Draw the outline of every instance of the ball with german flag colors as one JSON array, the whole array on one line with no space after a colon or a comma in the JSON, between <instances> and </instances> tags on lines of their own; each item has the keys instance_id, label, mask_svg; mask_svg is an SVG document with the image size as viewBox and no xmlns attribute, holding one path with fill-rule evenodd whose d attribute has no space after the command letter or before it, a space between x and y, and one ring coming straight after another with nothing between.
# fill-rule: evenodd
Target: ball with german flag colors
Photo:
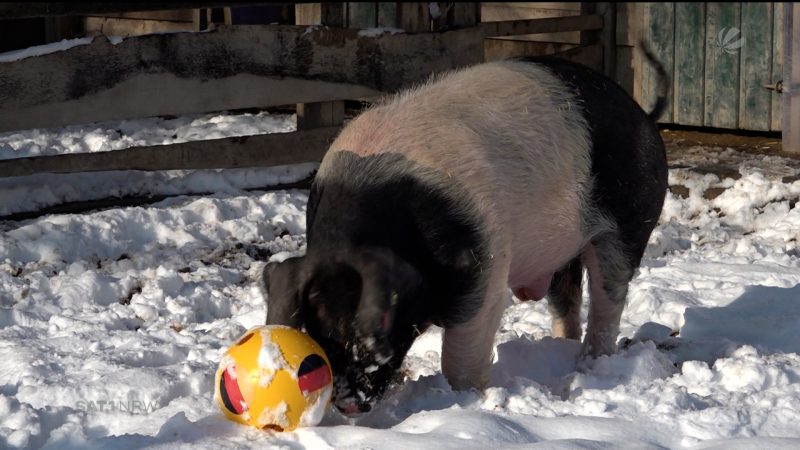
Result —
<instances>
[{"instance_id":1,"label":"ball with german flag colors","mask_svg":"<svg viewBox=\"0 0 800 450\"><path fill-rule=\"evenodd\" d=\"M329 361L321 347L308 335L290 327L274 325L251 328L229 348L221 360L215 379L215 397L225 416L234 421L264 429L287 431L303 426L314 426L320 422L329 403L332 391L332 374Z\"/></svg>"}]
</instances>

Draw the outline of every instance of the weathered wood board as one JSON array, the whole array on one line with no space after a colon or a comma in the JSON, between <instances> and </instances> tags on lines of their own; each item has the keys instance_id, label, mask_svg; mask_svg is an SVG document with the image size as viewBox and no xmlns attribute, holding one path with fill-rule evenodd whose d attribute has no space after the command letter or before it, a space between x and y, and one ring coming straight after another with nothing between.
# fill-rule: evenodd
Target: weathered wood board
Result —
<instances>
[{"instance_id":1,"label":"weathered wood board","mask_svg":"<svg viewBox=\"0 0 800 450\"><path fill-rule=\"evenodd\" d=\"M708 3L706 21L706 43L705 104L704 125L721 128L736 128L739 98L739 61L741 53L740 41L741 37L740 26L740 5L736 3Z\"/></svg>"},{"instance_id":2,"label":"weathered wood board","mask_svg":"<svg viewBox=\"0 0 800 450\"><path fill-rule=\"evenodd\" d=\"M778 81L783 79L783 47L784 31L783 27L784 9L784 4L776 1L773 5L772 38L772 66L770 84L774 84ZM782 95L774 91L770 93L771 101L771 114L770 129L773 131L780 131L782 126Z\"/></svg>"},{"instance_id":3,"label":"weathered wood board","mask_svg":"<svg viewBox=\"0 0 800 450\"><path fill-rule=\"evenodd\" d=\"M31 175L35 173L63 173L122 170L206 169L277 166L320 161L340 129L339 127L327 127L295 132L236 137L173 144L131 148L117 151L55 155L0 160L0 177Z\"/></svg>"},{"instance_id":4,"label":"weathered wood board","mask_svg":"<svg viewBox=\"0 0 800 450\"><path fill-rule=\"evenodd\" d=\"M515 35L538 34L559 32L562 30L583 31L598 30L602 29L603 23L603 16L595 14L574 16L551 18L518 20L498 22L484 22L480 24L485 37L493 37Z\"/></svg>"},{"instance_id":5,"label":"weathered wood board","mask_svg":"<svg viewBox=\"0 0 800 450\"><path fill-rule=\"evenodd\" d=\"M648 3L645 7L645 15L649 24L649 29L644 38L646 43L656 57L663 65L668 74L672 77L674 73L675 12L675 3ZM654 68L645 62L642 67L642 107L647 111L652 111L657 95L658 77ZM673 119L673 108L668 106L662 115L659 121L671 123ZM673 106L674 89L670 89L667 95L667 105Z\"/></svg>"},{"instance_id":6,"label":"weathered wood board","mask_svg":"<svg viewBox=\"0 0 800 450\"><path fill-rule=\"evenodd\" d=\"M482 30L476 27L438 33L359 36L359 30L281 25L226 26L210 32L144 36L126 39L116 46L101 36L91 44L75 47L69 50L0 64L0 131L170 114L175 115L202 112L374 96L426 79L433 73L474 64L482 60Z\"/></svg>"},{"instance_id":7,"label":"weathered wood board","mask_svg":"<svg viewBox=\"0 0 800 450\"><path fill-rule=\"evenodd\" d=\"M740 67L738 127L750 130L766 131L770 129L771 99L771 93L763 87L771 83L772 52L764 50L771 48L772 34L770 25L772 21L772 3L746 2L741 4L741 38L745 39L740 49ZM765 24L769 26L764 30Z\"/></svg>"},{"instance_id":8,"label":"weathered wood board","mask_svg":"<svg viewBox=\"0 0 800 450\"><path fill-rule=\"evenodd\" d=\"M784 6L784 54L783 77L785 89L783 97L782 117L783 133L782 138L783 150L800 155L800 8L797 4L787 3Z\"/></svg>"},{"instance_id":9,"label":"weathered wood board","mask_svg":"<svg viewBox=\"0 0 800 450\"><path fill-rule=\"evenodd\" d=\"M675 3L675 18L676 30L674 96L674 121L681 124L699 126L703 126L704 96L704 52L705 38L704 31L705 3Z\"/></svg>"},{"instance_id":10,"label":"weathered wood board","mask_svg":"<svg viewBox=\"0 0 800 450\"><path fill-rule=\"evenodd\" d=\"M347 27L359 29L370 28L376 27L378 14L377 3L363 2L350 2L345 3L347 12Z\"/></svg>"},{"instance_id":11,"label":"weathered wood board","mask_svg":"<svg viewBox=\"0 0 800 450\"><path fill-rule=\"evenodd\" d=\"M124 13L132 11L181 10L203 8L234 6L242 6L258 4L260 2L200 2L171 2L167 3L157 2L0 2L0 20L33 17L43 17L65 15L82 15L114 13Z\"/></svg>"}]
</instances>

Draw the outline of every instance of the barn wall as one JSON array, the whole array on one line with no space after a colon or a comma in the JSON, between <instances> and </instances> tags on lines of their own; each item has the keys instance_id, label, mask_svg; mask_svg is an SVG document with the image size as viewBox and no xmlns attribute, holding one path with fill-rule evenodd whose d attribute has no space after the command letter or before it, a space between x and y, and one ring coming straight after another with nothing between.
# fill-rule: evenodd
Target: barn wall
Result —
<instances>
[{"instance_id":1,"label":"barn wall","mask_svg":"<svg viewBox=\"0 0 800 450\"><path fill-rule=\"evenodd\" d=\"M781 127L781 94L767 88L782 79L783 19L783 4L746 2L712 3L634 2L617 4L616 56L616 80L648 110L652 107L656 95L657 77L636 47L640 39L644 39L664 64L672 80L668 108L659 122L695 126L762 131L779 131ZM573 48L580 43L580 32L518 36L492 39L485 41L486 59L491 60L522 55L548 54ZM580 15L580 3L560 2L481 3L481 21L495 21Z\"/></svg>"},{"instance_id":2,"label":"barn wall","mask_svg":"<svg viewBox=\"0 0 800 450\"><path fill-rule=\"evenodd\" d=\"M661 119L663 123L761 131L777 131L781 129L781 95L764 87L782 80L782 37L783 5L779 3L642 3L641 33L672 76L673 86L669 96L670 106ZM637 97L647 109L655 101L656 78L653 69L639 62L642 85Z\"/></svg>"}]
</instances>

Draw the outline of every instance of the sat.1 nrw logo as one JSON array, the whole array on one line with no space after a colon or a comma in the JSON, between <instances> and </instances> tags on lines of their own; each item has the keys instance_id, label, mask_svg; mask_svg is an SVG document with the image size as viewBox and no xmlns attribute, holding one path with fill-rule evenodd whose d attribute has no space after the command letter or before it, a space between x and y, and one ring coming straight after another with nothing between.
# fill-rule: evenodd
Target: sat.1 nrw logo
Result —
<instances>
[{"instance_id":1,"label":"sat.1 nrw logo","mask_svg":"<svg viewBox=\"0 0 800 450\"><path fill-rule=\"evenodd\" d=\"M741 36L741 30L735 27L724 28L718 33L716 45L728 54L734 54L744 45L745 41L744 36Z\"/></svg>"}]
</instances>

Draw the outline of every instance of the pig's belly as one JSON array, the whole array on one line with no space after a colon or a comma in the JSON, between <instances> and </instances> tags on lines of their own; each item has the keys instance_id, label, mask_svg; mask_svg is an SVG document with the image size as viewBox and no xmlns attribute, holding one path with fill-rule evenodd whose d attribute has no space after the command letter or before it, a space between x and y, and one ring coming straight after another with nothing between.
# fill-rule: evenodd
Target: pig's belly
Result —
<instances>
[{"instance_id":1,"label":"pig's belly","mask_svg":"<svg viewBox=\"0 0 800 450\"><path fill-rule=\"evenodd\" d=\"M553 275L553 273L549 273L529 281L521 285L515 286L511 283L511 288L514 295L521 300L540 300L545 297Z\"/></svg>"},{"instance_id":2,"label":"pig's belly","mask_svg":"<svg viewBox=\"0 0 800 450\"><path fill-rule=\"evenodd\" d=\"M562 235L563 240L554 245L545 246L519 245L515 249L509 272L508 284L515 296L521 300L539 300L545 297L554 273L560 269L580 253L583 242L576 232L574 235Z\"/></svg>"}]
</instances>

